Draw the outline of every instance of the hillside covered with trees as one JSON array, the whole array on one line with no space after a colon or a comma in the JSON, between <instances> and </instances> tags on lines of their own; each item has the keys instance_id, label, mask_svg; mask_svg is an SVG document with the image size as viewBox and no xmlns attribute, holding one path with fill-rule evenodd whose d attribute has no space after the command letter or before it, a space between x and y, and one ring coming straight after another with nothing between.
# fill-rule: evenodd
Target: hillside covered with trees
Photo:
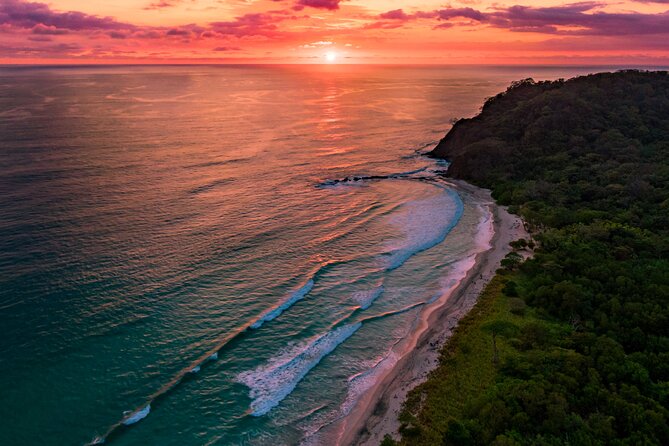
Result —
<instances>
[{"instance_id":1,"label":"hillside covered with trees","mask_svg":"<svg viewBox=\"0 0 669 446\"><path fill-rule=\"evenodd\" d=\"M458 121L431 154L451 161L449 175L492 189L495 199L523 216L533 229L537 247L533 258L522 264L508 261L444 349L439 367L425 384L412 391L401 416L403 445L669 445L669 75L665 72L622 71L549 82L518 81L503 93L487 100L478 116Z\"/></svg>"}]
</instances>

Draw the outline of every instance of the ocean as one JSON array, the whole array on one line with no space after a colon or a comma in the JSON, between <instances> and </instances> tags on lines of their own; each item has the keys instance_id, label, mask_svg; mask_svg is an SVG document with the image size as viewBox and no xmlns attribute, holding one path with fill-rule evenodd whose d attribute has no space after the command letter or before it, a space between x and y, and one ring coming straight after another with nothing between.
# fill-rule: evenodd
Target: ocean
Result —
<instances>
[{"instance_id":1,"label":"ocean","mask_svg":"<svg viewBox=\"0 0 669 446\"><path fill-rule=\"evenodd\" d=\"M448 166L424 156L448 130L453 119L475 115L484 100L521 78L552 79L605 70L601 68L549 67L422 67L325 65L319 66L168 66L0 67L0 443L8 445L78 445L103 442L116 445L263 445L336 444L336 439L322 437L323 428L345 416L384 368L393 366L422 311L461 280L475 254L486 248L490 216L440 176Z\"/></svg>"}]
</instances>

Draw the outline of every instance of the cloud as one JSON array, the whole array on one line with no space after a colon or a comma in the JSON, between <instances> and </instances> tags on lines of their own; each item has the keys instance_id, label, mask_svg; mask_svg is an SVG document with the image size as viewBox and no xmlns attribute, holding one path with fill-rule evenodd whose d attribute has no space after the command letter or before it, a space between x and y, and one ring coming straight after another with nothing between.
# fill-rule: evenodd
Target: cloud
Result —
<instances>
[{"instance_id":1,"label":"cloud","mask_svg":"<svg viewBox=\"0 0 669 446\"><path fill-rule=\"evenodd\" d=\"M13 57L46 57L51 58L68 57L81 52L85 49L78 44L68 43L58 43L56 44L52 44L35 46L5 45L0 44L0 54Z\"/></svg>"},{"instance_id":2,"label":"cloud","mask_svg":"<svg viewBox=\"0 0 669 446\"><path fill-rule=\"evenodd\" d=\"M279 41L289 36L291 32L281 31L278 26L279 22L298 19L293 10L289 9L244 14L231 19L202 25L190 24L171 26L136 25L108 17L101 17L80 12L52 10L47 4L22 0L0 0L0 33L12 36L13 45L0 45L0 58L33 58L38 57L91 58L128 57L131 53L144 54L148 57L158 49L166 49L165 54L175 54L176 49L182 54L194 48L201 52L204 40L216 42L213 46L216 52L233 52L242 50L235 43L245 40L254 41ZM184 3L192 0L175 0ZM76 39L77 46L71 42Z\"/></svg>"},{"instance_id":3,"label":"cloud","mask_svg":"<svg viewBox=\"0 0 669 446\"><path fill-rule=\"evenodd\" d=\"M191 37L192 33L191 30L187 29L177 28L173 28L168 30L165 34L168 36L190 37Z\"/></svg>"},{"instance_id":4,"label":"cloud","mask_svg":"<svg viewBox=\"0 0 669 446\"><path fill-rule=\"evenodd\" d=\"M242 49L241 48L234 46L220 46L212 49L214 50L212 51L221 52L239 51Z\"/></svg>"},{"instance_id":5,"label":"cloud","mask_svg":"<svg viewBox=\"0 0 669 446\"><path fill-rule=\"evenodd\" d=\"M309 7L313 8L331 10L338 10L340 4L342 0L298 0L293 9L297 10L301 10L305 7Z\"/></svg>"},{"instance_id":6,"label":"cloud","mask_svg":"<svg viewBox=\"0 0 669 446\"><path fill-rule=\"evenodd\" d=\"M17 0L1 0L0 5L0 24L6 24L20 28L32 28L38 25L60 29L75 31L92 30L137 29L134 25L120 22L110 17L100 17L75 11L63 12L53 12L46 3L28 2Z\"/></svg>"},{"instance_id":7,"label":"cloud","mask_svg":"<svg viewBox=\"0 0 669 446\"><path fill-rule=\"evenodd\" d=\"M149 4L142 9L147 10L159 10L167 8L171 8L179 5L186 2L194 3L198 0L159 0ZM216 8L210 7L209 9L214 9Z\"/></svg>"},{"instance_id":8,"label":"cloud","mask_svg":"<svg viewBox=\"0 0 669 446\"><path fill-rule=\"evenodd\" d=\"M513 6L509 8L491 13L486 18L492 26L509 29L513 31L524 32L536 32L567 35L604 35L609 36L632 35L669 34L669 13L656 14L630 13L610 13L597 11L590 12L601 4L590 2L581 2L557 7L537 8L522 6Z\"/></svg>"},{"instance_id":9,"label":"cloud","mask_svg":"<svg viewBox=\"0 0 669 446\"><path fill-rule=\"evenodd\" d=\"M388 28L411 21L422 19L435 19L440 22L435 28L449 28L457 24L452 19L469 19L468 25L472 23L486 25L490 27L506 29L515 32L530 32L561 35L592 35L611 36L636 35L669 34L669 12L653 14L631 12L621 13L611 13L599 11L600 3L592 2L582 2L551 7L513 6L505 8L499 8L484 12L471 8L447 8L431 11L421 11L409 14L400 9L389 11L378 16L380 20L368 27Z\"/></svg>"},{"instance_id":10,"label":"cloud","mask_svg":"<svg viewBox=\"0 0 669 446\"><path fill-rule=\"evenodd\" d=\"M316 41L318 42L314 42L306 44L300 45L300 48L305 48L305 49L322 47L329 46L333 45L335 43L331 41Z\"/></svg>"},{"instance_id":11,"label":"cloud","mask_svg":"<svg viewBox=\"0 0 669 446\"><path fill-rule=\"evenodd\" d=\"M177 6L175 5L179 3L180 2L176 1L161 0L156 2L151 3L142 9L147 10L158 10L166 8Z\"/></svg>"},{"instance_id":12,"label":"cloud","mask_svg":"<svg viewBox=\"0 0 669 446\"><path fill-rule=\"evenodd\" d=\"M490 7L476 6L477 0L460 1L461 7L449 6L426 10L394 9L374 16L358 2L342 3L346 0L278 0L259 2L247 0L229 0L235 6L232 10L249 12L249 5L254 4L253 13L242 13L213 23L156 25L133 24L128 15L122 18L104 17L80 12L55 10L44 0L0 0L0 57L43 57L51 51L54 57L87 58L125 57L134 53L139 57L179 58L185 55L210 53L217 58L232 56L262 57L268 49L276 50L276 54L301 48L326 48L334 42L353 42L355 49L363 42L366 50L378 52L369 58L383 57L387 54L403 52L410 55L443 52L443 42L438 35L425 33L425 29L443 30L452 33L459 29L463 44L472 44L478 54L501 47L495 43L465 38L466 32L484 29L505 30L508 54L530 51L613 52L627 54L633 51L667 53L669 38L669 13L642 13L613 9L610 3L590 1L552 6L505 6L497 2ZM192 5L194 0L141 0L139 8L158 9ZM406 27L413 28L401 34L409 37L403 42L390 30ZM545 39L522 37L520 33L543 34ZM314 15L294 12L309 9ZM657 0L652 3L669 3L669 0ZM516 33L512 39L508 39L509 33ZM217 0L218 5L229 1ZM377 29L385 32L368 32ZM647 0L632 0L643 3Z\"/></svg>"},{"instance_id":13,"label":"cloud","mask_svg":"<svg viewBox=\"0 0 669 446\"><path fill-rule=\"evenodd\" d=\"M212 22L207 27L192 24L173 27L139 26L122 22L110 17L101 17L74 11L62 12L51 10L47 4L17 0L0 0L0 26L8 26L19 29L30 29L33 34L60 35L72 32L89 33L105 31L110 38L119 39L132 37L142 39L179 38L241 37L263 36L273 38L279 35L277 23L294 17L291 11L277 11L245 14L228 21ZM162 1L159 3L171 3Z\"/></svg>"},{"instance_id":14,"label":"cloud","mask_svg":"<svg viewBox=\"0 0 669 446\"><path fill-rule=\"evenodd\" d=\"M42 35L37 35L39 36L29 36L28 39L29 41L38 42L50 42L54 40L51 37Z\"/></svg>"},{"instance_id":15,"label":"cloud","mask_svg":"<svg viewBox=\"0 0 669 446\"><path fill-rule=\"evenodd\" d=\"M48 35L60 35L67 34L69 31L65 29L59 29L54 26L47 26L41 23L36 25L31 29L31 33L35 34Z\"/></svg>"},{"instance_id":16,"label":"cloud","mask_svg":"<svg viewBox=\"0 0 669 446\"><path fill-rule=\"evenodd\" d=\"M214 22L210 24L211 31L221 35L234 36L238 37L257 36L273 37L277 36L278 32L277 21L285 20L286 16L282 15L277 15L270 13L249 13L238 17L231 21Z\"/></svg>"},{"instance_id":17,"label":"cloud","mask_svg":"<svg viewBox=\"0 0 669 446\"><path fill-rule=\"evenodd\" d=\"M486 14L472 8L466 7L468 8L449 8L436 11L436 16L441 20L448 20L452 18L466 18L471 19L477 21L485 21L487 16Z\"/></svg>"},{"instance_id":18,"label":"cloud","mask_svg":"<svg viewBox=\"0 0 669 446\"><path fill-rule=\"evenodd\" d=\"M409 14L400 9L392 10L378 15L379 21L373 23L366 26L367 29L379 28L384 29L391 29L403 26L403 23L420 19L436 19L442 21L446 21L456 18L465 18L480 22L486 21L486 14L466 6L466 8L448 8L439 10L427 11L419 11ZM454 25L451 23L441 23L435 28L449 28Z\"/></svg>"},{"instance_id":19,"label":"cloud","mask_svg":"<svg viewBox=\"0 0 669 446\"><path fill-rule=\"evenodd\" d=\"M412 16L407 14L401 9L396 9L383 13L378 16L380 19L391 20L397 20L406 21L411 20Z\"/></svg>"}]
</instances>

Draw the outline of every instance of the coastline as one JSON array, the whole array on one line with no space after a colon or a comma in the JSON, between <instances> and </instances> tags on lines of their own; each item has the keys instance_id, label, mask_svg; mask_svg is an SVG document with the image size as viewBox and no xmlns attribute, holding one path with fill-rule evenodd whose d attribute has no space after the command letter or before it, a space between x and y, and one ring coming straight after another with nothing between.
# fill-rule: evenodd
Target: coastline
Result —
<instances>
[{"instance_id":1,"label":"coastline","mask_svg":"<svg viewBox=\"0 0 669 446\"><path fill-rule=\"evenodd\" d=\"M474 306L480 294L500 266L500 262L511 250L509 243L520 238L528 238L522 220L517 216L508 213L506 207L498 206L492 198L489 190L479 188L463 181L448 178L448 182L455 186L457 192L467 194L476 205L487 206L492 219L492 235L488 248L476 254L473 265L460 282L424 311L403 355L357 402L349 414L338 423L338 445L378 445L387 433L398 440L399 419L398 415L409 391L424 381L428 375L438 364L441 349L450 337L459 320Z\"/></svg>"}]
</instances>

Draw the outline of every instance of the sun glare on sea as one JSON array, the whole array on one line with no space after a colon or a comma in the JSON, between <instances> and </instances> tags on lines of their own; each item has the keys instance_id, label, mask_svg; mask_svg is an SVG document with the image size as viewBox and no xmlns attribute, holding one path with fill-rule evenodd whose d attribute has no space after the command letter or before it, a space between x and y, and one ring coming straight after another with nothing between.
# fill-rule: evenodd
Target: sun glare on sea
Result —
<instances>
[{"instance_id":1,"label":"sun glare on sea","mask_svg":"<svg viewBox=\"0 0 669 446\"><path fill-rule=\"evenodd\" d=\"M325 54L325 58L327 62L331 63L335 62L337 58L337 54L334 52L328 52Z\"/></svg>"}]
</instances>

